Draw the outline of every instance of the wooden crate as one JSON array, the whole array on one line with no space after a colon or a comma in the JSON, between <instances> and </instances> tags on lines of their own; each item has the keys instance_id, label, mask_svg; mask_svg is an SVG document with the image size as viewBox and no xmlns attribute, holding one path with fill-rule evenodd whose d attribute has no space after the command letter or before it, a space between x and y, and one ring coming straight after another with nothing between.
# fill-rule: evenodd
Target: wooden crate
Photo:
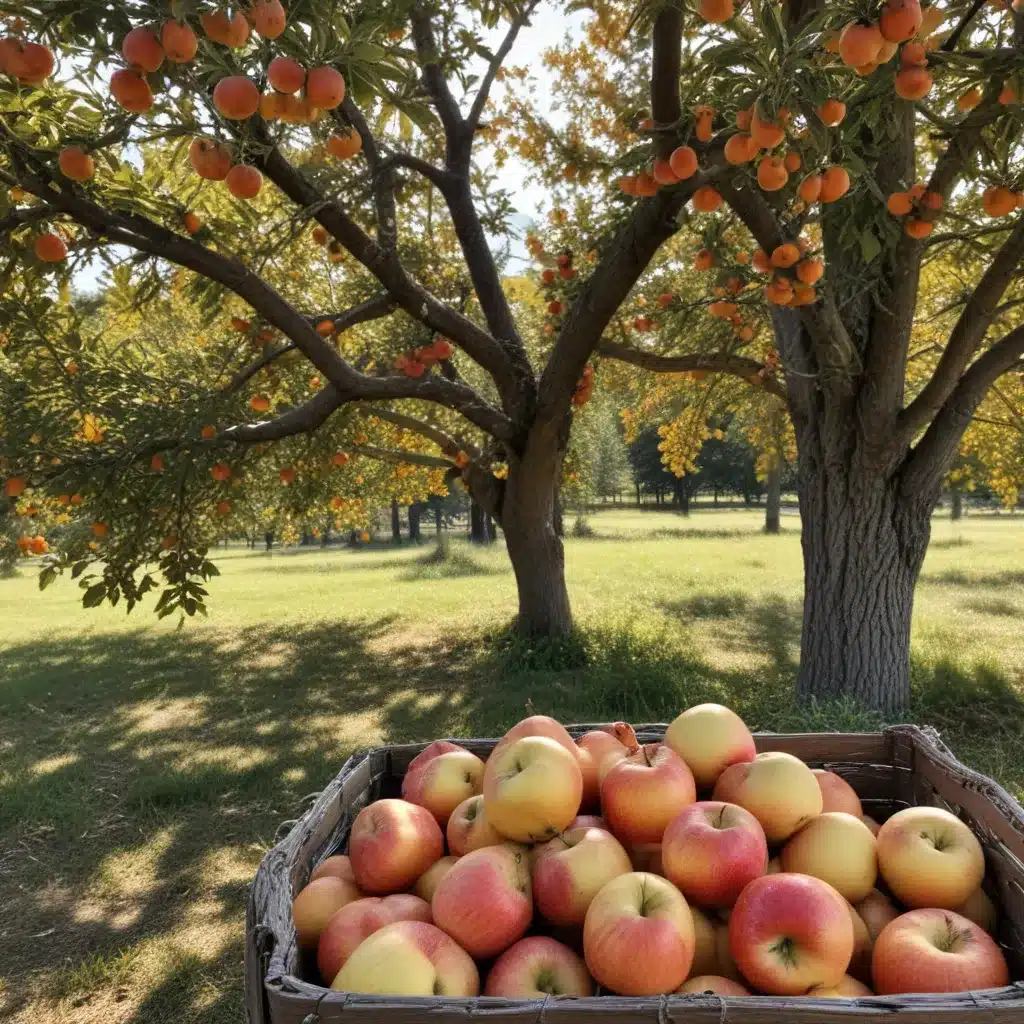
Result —
<instances>
[{"instance_id":1,"label":"wooden crate","mask_svg":"<svg viewBox=\"0 0 1024 1024\"><path fill-rule=\"evenodd\" d=\"M1024 983L978 993L865 998L844 1000L755 996L739 998L697 995L632 998L610 996L519 1001L489 997L465 998L366 996L333 991L302 977L316 975L302 961L296 944L290 904L318 862L344 849L351 824L359 810L375 799L398 795L405 768L426 744L402 744L355 753L309 811L262 861L247 904L245 971L246 1012L250 1024L329 1024L333 1022L407 1024L465 1024L468 1018L486 1018L500 1024L574 1024L613 1020L627 1024L724 1024L873 1024L903 1013L913 1024L945 1024L976 1019L979 1024L1024 1024ZM867 813L881 821L906 805L940 805L966 820L984 846L990 882L1003 912L1000 938L1014 978L1024 978L1024 812L1003 788L959 763L932 730L899 725L874 734L768 734L756 736L758 751L783 750L841 775L858 791ZM641 743L662 740L665 725L637 726ZM485 759L497 740L461 740L457 741ZM576 737L597 726L579 725L568 730Z\"/></svg>"}]
</instances>

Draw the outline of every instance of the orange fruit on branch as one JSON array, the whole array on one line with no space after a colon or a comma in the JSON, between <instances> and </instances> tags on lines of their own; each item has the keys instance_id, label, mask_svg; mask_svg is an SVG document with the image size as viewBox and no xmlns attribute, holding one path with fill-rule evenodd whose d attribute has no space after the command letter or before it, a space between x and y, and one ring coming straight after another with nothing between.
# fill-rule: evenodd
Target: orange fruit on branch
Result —
<instances>
[{"instance_id":1,"label":"orange fruit on branch","mask_svg":"<svg viewBox=\"0 0 1024 1024\"><path fill-rule=\"evenodd\" d=\"M148 82L142 73L133 69L119 69L111 76L110 85L110 92L116 102L126 110L133 113L145 113L152 107L154 100L153 95Z\"/></svg>"},{"instance_id":2,"label":"orange fruit on branch","mask_svg":"<svg viewBox=\"0 0 1024 1024\"><path fill-rule=\"evenodd\" d=\"M798 152L791 150L785 154L783 162L787 172L792 173L799 171L802 165L802 158Z\"/></svg>"},{"instance_id":3,"label":"orange fruit on branch","mask_svg":"<svg viewBox=\"0 0 1024 1024\"><path fill-rule=\"evenodd\" d=\"M668 159L655 159L653 166L653 176L655 180L659 185L670 186L678 183L679 179L673 170Z\"/></svg>"},{"instance_id":4,"label":"orange fruit on branch","mask_svg":"<svg viewBox=\"0 0 1024 1024\"><path fill-rule=\"evenodd\" d=\"M184 215L183 222L186 230L191 236L197 233L201 230L202 224L201 219L195 213L189 212Z\"/></svg>"},{"instance_id":5,"label":"orange fruit on branch","mask_svg":"<svg viewBox=\"0 0 1024 1024\"><path fill-rule=\"evenodd\" d=\"M842 166L834 165L826 169L822 176L822 183L819 198L822 203L830 203L836 201L850 189L850 180L848 172Z\"/></svg>"},{"instance_id":6,"label":"orange fruit on branch","mask_svg":"<svg viewBox=\"0 0 1024 1024\"><path fill-rule=\"evenodd\" d=\"M296 475L296 471L291 467L285 467L279 471L279 478L282 484L289 485L294 482Z\"/></svg>"},{"instance_id":7,"label":"orange fruit on branch","mask_svg":"<svg viewBox=\"0 0 1024 1024\"><path fill-rule=\"evenodd\" d=\"M918 67L904 69L897 73L895 80L895 90L898 96L906 100L913 101L923 98L931 90L933 83L933 77L927 69Z\"/></svg>"},{"instance_id":8,"label":"orange fruit on branch","mask_svg":"<svg viewBox=\"0 0 1024 1024\"><path fill-rule=\"evenodd\" d=\"M204 138L195 138L189 147L189 158L194 169L199 176L208 180L220 181L225 179L232 165L233 160L232 153L229 147Z\"/></svg>"},{"instance_id":9,"label":"orange fruit on branch","mask_svg":"<svg viewBox=\"0 0 1024 1024\"><path fill-rule=\"evenodd\" d=\"M24 477L8 477L5 483L5 495L8 497L18 497L23 493L27 485L27 479Z\"/></svg>"},{"instance_id":10,"label":"orange fruit on branch","mask_svg":"<svg viewBox=\"0 0 1024 1024\"><path fill-rule=\"evenodd\" d=\"M254 395L250 401L250 406L253 411L259 413L267 412L270 408L271 404L270 400L267 396L259 395Z\"/></svg>"},{"instance_id":11,"label":"orange fruit on branch","mask_svg":"<svg viewBox=\"0 0 1024 1024\"><path fill-rule=\"evenodd\" d=\"M343 76L335 68L325 66L311 69L308 73L306 81L306 98L316 107L322 109L333 109L343 102L345 94L345 82Z\"/></svg>"},{"instance_id":12,"label":"orange fruit on branch","mask_svg":"<svg viewBox=\"0 0 1024 1024\"><path fill-rule=\"evenodd\" d=\"M362 148L362 140L360 134L354 129L350 129L346 132L332 135L327 144L328 152L337 159L346 160L358 154Z\"/></svg>"},{"instance_id":13,"label":"orange fruit on branch","mask_svg":"<svg viewBox=\"0 0 1024 1024\"><path fill-rule=\"evenodd\" d=\"M71 180L83 182L93 178L95 171L95 161L80 146L72 146L64 149L59 153L58 164L62 173Z\"/></svg>"},{"instance_id":14,"label":"orange fruit on branch","mask_svg":"<svg viewBox=\"0 0 1024 1024\"><path fill-rule=\"evenodd\" d=\"M652 197L656 195L659 189L659 185L651 173L647 172L642 172L637 176L636 183L636 195L640 197Z\"/></svg>"},{"instance_id":15,"label":"orange fruit on branch","mask_svg":"<svg viewBox=\"0 0 1024 1024\"><path fill-rule=\"evenodd\" d=\"M814 285L823 276L824 270L824 264L820 259L814 258L801 260L796 267L796 274L799 280L804 283L810 285Z\"/></svg>"},{"instance_id":16,"label":"orange fruit on branch","mask_svg":"<svg viewBox=\"0 0 1024 1024\"><path fill-rule=\"evenodd\" d=\"M250 330L251 324L249 320L238 317L232 317L230 322L232 329L240 333L246 333Z\"/></svg>"},{"instance_id":17,"label":"orange fruit on branch","mask_svg":"<svg viewBox=\"0 0 1024 1024\"><path fill-rule=\"evenodd\" d=\"M880 13L879 30L884 39L896 44L913 38L922 26L922 11L918 0L888 0Z\"/></svg>"},{"instance_id":18,"label":"orange fruit on branch","mask_svg":"<svg viewBox=\"0 0 1024 1024\"><path fill-rule=\"evenodd\" d=\"M237 10L232 16L225 9L216 11L200 14L200 21L203 29L208 38L217 43L232 48L238 48L244 46L249 37L250 31L248 22L242 12Z\"/></svg>"},{"instance_id":19,"label":"orange fruit on branch","mask_svg":"<svg viewBox=\"0 0 1024 1024\"><path fill-rule=\"evenodd\" d=\"M910 213L913 207L913 201L908 193L904 192L895 192L888 197L887 204L887 208L889 213L895 216L904 216Z\"/></svg>"},{"instance_id":20,"label":"orange fruit on branch","mask_svg":"<svg viewBox=\"0 0 1024 1024\"><path fill-rule=\"evenodd\" d=\"M858 68L875 63L884 40L878 25L861 23L854 21L847 24L841 32L838 45L839 56L848 66Z\"/></svg>"},{"instance_id":21,"label":"orange fruit on branch","mask_svg":"<svg viewBox=\"0 0 1024 1024\"><path fill-rule=\"evenodd\" d=\"M1005 186L995 186L985 190L982 196L982 205L985 213L991 217L997 217L1006 216L1017 208L1017 198L1015 193Z\"/></svg>"},{"instance_id":22,"label":"orange fruit on branch","mask_svg":"<svg viewBox=\"0 0 1024 1024\"><path fill-rule=\"evenodd\" d=\"M798 193L800 197L804 202L809 204L818 201L820 196L823 182L822 175L815 173L811 173L804 178L798 189Z\"/></svg>"},{"instance_id":23,"label":"orange fruit on branch","mask_svg":"<svg viewBox=\"0 0 1024 1024\"><path fill-rule=\"evenodd\" d=\"M753 142L763 149L771 149L782 143L785 138L785 128L781 118L775 122L762 119L755 104L751 119L750 132Z\"/></svg>"},{"instance_id":24,"label":"orange fruit on branch","mask_svg":"<svg viewBox=\"0 0 1024 1024\"><path fill-rule=\"evenodd\" d=\"M692 201L694 209L700 212L715 212L721 205L723 200L719 192L712 185L705 185L697 189L693 194Z\"/></svg>"},{"instance_id":25,"label":"orange fruit on branch","mask_svg":"<svg viewBox=\"0 0 1024 1024\"><path fill-rule=\"evenodd\" d=\"M161 41L166 57L169 62L183 64L192 61L197 53L198 45L198 40L194 32L187 22L181 22L173 20L165 23L161 31Z\"/></svg>"},{"instance_id":26,"label":"orange fruit on branch","mask_svg":"<svg viewBox=\"0 0 1024 1024\"><path fill-rule=\"evenodd\" d=\"M841 100L834 98L830 98L823 103L818 109L818 115L821 120L826 126L831 127L837 126L844 120L846 113L846 106Z\"/></svg>"},{"instance_id":27,"label":"orange fruit on branch","mask_svg":"<svg viewBox=\"0 0 1024 1024\"><path fill-rule=\"evenodd\" d=\"M982 91L977 87L972 87L957 98L957 108L961 111L966 112L971 110L978 106L982 100Z\"/></svg>"},{"instance_id":28,"label":"orange fruit on branch","mask_svg":"<svg viewBox=\"0 0 1024 1024\"><path fill-rule=\"evenodd\" d=\"M210 474L213 479L219 482L224 482L231 478L232 472L230 466L224 463L216 463L210 470Z\"/></svg>"},{"instance_id":29,"label":"orange fruit on branch","mask_svg":"<svg viewBox=\"0 0 1024 1024\"><path fill-rule=\"evenodd\" d=\"M272 88L283 94L294 94L304 85L307 77L306 69L296 61L286 56L279 56L273 59L267 68L268 81Z\"/></svg>"},{"instance_id":30,"label":"orange fruit on branch","mask_svg":"<svg viewBox=\"0 0 1024 1024\"><path fill-rule=\"evenodd\" d=\"M733 0L700 0L698 11L701 17L706 21L713 24L722 24L734 16L734 5Z\"/></svg>"},{"instance_id":31,"label":"orange fruit on branch","mask_svg":"<svg viewBox=\"0 0 1024 1024\"><path fill-rule=\"evenodd\" d=\"M287 23L286 11L279 0L256 0L249 13L252 24L256 32L266 39L276 39L285 31Z\"/></svg>"},{"instance_id":32,"label":"orange fruit on branch","mask_svg":"<svg viewBox=\"0 0 1024 1024\"><path fill-rule=\"evenodd\" d=\"M770 262L772 267L781 268L786 268L791 267L799 261L801 255L799 247L793 243L783 243L775 248L772 252Z\"/></svg>"},{"instance_id":33,"label":"orange fruit on branch","mask_svg":"<svg viewBox=\"0 0 1024 1024\"><path fill-rule=\"evenodd\" d=\"M213 103L224 118L231 120L246 120L258 111L260 102L260 94L255 84L245 76L233 75L221 79L213 89Z\"/></svg>"},{"instance_id":34,"label":"orange fruit on branch","mask_svg":"<svg viewBox=\"0 0 1024 1024\"><path fill-rule=\"evenodd\" d=\"M694 269L700 271L705 271L713 267L715 263L714 255L709 249L702 249L697 254L694 261Z\"/></svg>"},{"instance_id":35,"label":"orange fruit on branch","mask_svg":"<svg viewBox=\"0 0 1024 1024\"><path fill-rule=\"evenodd\" d=\"M624 195L636 196L637 180L635 176L625 175L618 178L618 188Z\"/></svg>"},{"instance_id":36,"label":"orange fruit on branch","mask_svg":"<svg viewBox=\"0 0 1024 1024\"><path fill-rule=\"evenodd\" d=\"M138 27L129 31L122 41L122 54L126 62L131 66L147 72L156 72L163 62L165 55L160 39L152 29L145 27Z\"/></svg>"},{"instance_id":37,"label":"orange fruit on branch","mask_svg":"<svg viewBox=\"0 0 1024 1024\"><path fill-rule=\"evenodd\" d=\"M670 167L679 180L685 180L692 176L698 170L698 161L696 153L690 146L685 145L677 148L673 151L669 158Z\"/></svg>"},{"instance_id":38,"label":"orange fruit on branch","mask_svg":"<svg viewBox=\"0 0 1024 1024\"><path fill-rule=\"evenodd\" d=\"M159 454L154 454L151 458L150 467L153 472L163 472L165 468L165 461L163 456Z\"/></svg>"},{"instance_id":39,"label":"orange fruit on branch","mask_svg":"<svg viewBox=\"0 0 1024 1024\"><path fill-rule=\"evenodd\" d=\"M766 191L777 191L783 188L788 181L789 175L783 159L769 155L765 155L758 164L757 178L759 186Z\"/></svg>"},{"instance_id":40,"label":"orange fruit on branch","mask_svg":"<svg viewBox=\"0 0 1024 1024\"><path fill-rule=\"evenodd\" d=\"M903 48L900 55L900 68L923 67L927 66L928 61L927 56L927 52L922 44L914 42L908 42Z\"/></svg>"},{"instance_id":41,"label":"orange fruit on branch","mask_svg":"<svg viewBox=\"0 0 1024 1024\"><path fill-rule=\"evenodd\" d=\"M263 181L262 175L256 168L246 165L235 165L228 173L225 179L225 184L231 194L238 198L248 200L256 197L261 190Z\"/></svg>"},{"instance_id":42,"label":"orange fruit on branch","mask_svg":"<svg viewBox=\"0 0 1024 1024\"><path fill-rule=\"evenodd\" d=\"M926 191L922 198L923 205L928 209L933 211L937 211L942 209L944 205L944 198L940 193L933 191Z\"/></svg>"},{"instance_id":43,"label":"orange fruit on branch","mask_svg":"<svg viewBox=\"0 0 1024 1024\"><path fill-rule=\"evenodd\" d=\"M216 428L212 425L206 425L201 429L200 435L202 439L207 440L214 438L216 436L217 432Z\"/></svg>"},{"instance_id":44,"label":"orange fruit on branch","mask_svg":"<svg viewBox=\"0 0 1024 1024\"><path fill-rule=\"evenodd\" d=\"M771 262L764 250L759 248L754 251L752 262L754 269L759 273L768 273L771 268Z\"/></svg>"},{"instance_id":45,"label":"orange fruit on branch","mask_svg":"<svg viewBox=\"0 0 1024 1024\"><path fill-rule=\"evenodd\" d=\"M915 239L922 239L928 236L932 232L934 225L930 222L914 218L910 218L905 222L904 229L906 234Z\"/></svg>"},{"instance_id":46,"label":"orange fruit on branch","mask_svg":"<svg viewBox=\"0 0 1024 1024\"><path fill-rule=\"evenodd\" d=\"M49 263L58 263L66 259L68 250L66 245L61 237L53 233L43 233L37 239L34 246L35 255L42 261Z\"/></svg>"},{"instance_id":47,"label":"orange fruit on branch","mask_svg":"<svg viewBox=\"0 0 1024 1024\"><path fill-rule=\"evenodd\" d=\"M730 137L727 141L724 148L724 155L728 163L738 165L749 162L756 154L759 148L750 135L745 133L739 133Z\"/></svg>"}]
</instances>

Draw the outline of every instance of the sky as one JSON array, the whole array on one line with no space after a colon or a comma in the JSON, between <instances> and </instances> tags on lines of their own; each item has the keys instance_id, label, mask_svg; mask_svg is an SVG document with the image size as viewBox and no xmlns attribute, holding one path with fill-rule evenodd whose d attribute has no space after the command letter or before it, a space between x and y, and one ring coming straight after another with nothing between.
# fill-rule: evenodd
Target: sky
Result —
<instances>
[{"instance_id":1,"label":"sky","mask_svg":"<svg viewBox=\"0 0 1024 1024\"><path fill-rule=\"evenodd\" d=\"M537 80L543 86L546 75L542 62L543 51L564 39L567 33L577 36L585 19L582 14L567 16L559 3L548 0L534 14L530 25L521 30L505 66L529 66ZM550 207L548 192L542 185L527 185L527 168L513 155L496 174L496 186L509 192L517 212L512 222L518 237L510 239L511 260L507 271L514 274L520 272L530 262L523 239L527 226ZM97 262L75 274L75 286L84 291L95 291L99 286L104 267ZM537 95L538 112L557 125L560 119L558 112L552 111L547 102L548 91L539 87ZM505 26L491 34L486 43L494 50L500 45L505 33ZM492 98L501 101L502 85L497 82L492 90ZM496 251L504 246L506 239L492 238L491 242Z\"/></svg>"}]
</instances>

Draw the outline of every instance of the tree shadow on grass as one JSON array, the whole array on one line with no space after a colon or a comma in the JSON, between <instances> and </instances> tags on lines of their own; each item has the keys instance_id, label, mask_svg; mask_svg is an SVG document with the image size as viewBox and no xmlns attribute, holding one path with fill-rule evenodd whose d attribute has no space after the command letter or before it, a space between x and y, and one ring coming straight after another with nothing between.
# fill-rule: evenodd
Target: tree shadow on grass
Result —
<instances>
[{"instance_id":1,"label":"tree shadow on grass","mask_svg":"<svg viewBox=\"0 0 1024 1024\"><path fill-rule=\"evenodd\" d=\"M983 590L994 588L1005 588L1019 586L1024 586L1024 571L1007 571L991 573L974 573L957 569L935 573L922 573L919 580L920 585L952 586Z\"/></svg>"},{"instance_id":2,"label":"tree shadow on grass","mask_svg":"<svg viewBox=\"0 0 1024 1024\"><path fill-rule=\"evenodd\" d=\"M103 970L92 984L72 971L92 954L116 961L123 950L161 948L161 967L133 967L134 1024L191 1020L212 1024L241 1020L241 932L247 884L282 820L296 817L359 745L449 736L495 736L528 712L548 713L564 721L669 721L684 707L710 700L733 706L755 730L860 729L880 724L848 708L798 708L792 697L799 610L778 600L729 601L727 623L738 644L770 654L770 664L760 673L724 671L710 666L685 627L695 608L682 601L674 612L684 621L644 633L626 621L582 628L573 641L582 659L525 659L496 632L402 640L396 617L224 630L197 627L172 636L156 630L47 639L7 649L0 687L0 933L4 938L5 1012L36 997L46 1020L46 980L66 966L77 980L65 997L107 999ZM1010 681L996 672L966 672L951 665L919 664L915 666L915 716L944 729L970 762L1018 783L1024 770L1024 706Z\"/></svg>"}]
</instances>

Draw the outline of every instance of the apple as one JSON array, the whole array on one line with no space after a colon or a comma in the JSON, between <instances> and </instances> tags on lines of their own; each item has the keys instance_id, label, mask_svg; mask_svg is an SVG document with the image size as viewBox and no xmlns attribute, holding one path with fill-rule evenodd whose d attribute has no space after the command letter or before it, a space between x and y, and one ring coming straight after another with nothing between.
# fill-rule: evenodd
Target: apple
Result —
<instances>
[{"instance_id":1,"label":"apple","mask_svg":"<svg viewBox=\"0 0 1024 1024\"><path fill-rule=\"evenodd\" d=\"M692 707L678 716L667 728L664 740L688 765L699 788L708 789L714 786L722 773L731 765L753 761L756 755L755 741L741 718L728 708L714 703L708 703Z\"/></svg>"},{"instance_id":2,"label":"apple","mask_svg":"<svg viewBox=\"0 0 1024 1024\"><path fill-rule=\"evenodd\" d=\"M984 889L979 888L961 905L954 911L967 918L993 936L997 928L999 915L997 907Z\"/></svg>"},{"instance_id":3,"label":"apple","mask_svg":"<svg viewBox=\"0 0 1024 1024\"><path fill-rule=\"evenodd\" d=\"M429 867L420 877L415 884L413 893L430 904L436 888L440 881L456 862L459 858L455 856L445 856Z\"/></svg>"},{"instance_id":4,"label":"apple","mask_svg":"<svg viewBox=\"0 0 1024 1024\"><path fill-rule=\"evenodd\" d=\"M491 757L501 749L525 737L540 736L545 736L554 740L576 758L578 757L578 749L573 739L566 729L556 720L548 716L540 715L534 715L522 720L508 730L491 752Z\"/></svg>"},{"instance_id":5,"label":"apple","mask_svg":"<svg viewBox=\"0 0 1024 1024\"><path fill-rule=\"evenodd\" d=\"M961 905L980 887L985 871L985 862L981 844L967 825L948 811L936 807L920 806L905 809L892 816L882 826L877 838L877 850L880 872L889 888L902 903L912 908L953 908Z\"/></svg>"},{"instance_id":6,"label":"apple","mask_svg":"<svg viewBox=\"0 0 1024 1024\"><path fill-rule=\"evenodd\" d=\"M361 810L354 821L349 838L349 856L356 881L363 893L381 895L408 889L443 853L444 839L439 826L432 814L421 806L398 799L382 799L370 804Z\"/></svg>"},{"instance_id":7,"label":"apple","mask_svg":"<svg viewBox=\"0 0 1024 1024\"><path fill-rule=\"evenodd\" d=\"M676 990L676 994L705 994L723 996L748 996L752 994L744 986L735 981L724 977L712 975L703 975L691 978Z\"/></svg>"},{"instance_id":8,"label":"apple","mask_svg":"<svg viewBox=\"0 0 1024 1024\"><path fill-rule=\"evenodd\" d=\"M791 754L774 751L759 754L753 761L735 764L725 769L715 786L713 800L737 804L752 813L762 826L769 843L782 843L821 813L823 800L817 781L808 766Z\"/></svg>"},{"instance_id":9,"label":"apple","mask_svg":"<svg viewBox=\"0 0 1024 1024\"><path fill-rule=\"evenodd\" d=\"M475 997L479 992L479 974L472 959L455 941L434 925L419 921L400 921L385 926L360 943L331 983L333 989L357 993L399 996Z\"/></svg>"},{"instance_id":10,"label":"apple","mask_svg":"<svg viewBox=\"0 0 1024 1024\"><path fill-rule=\"evenodd\" d=\"M875 838L859 818L844 812L826 812L815 818L789 839L780 856L783 871L811 875L827 882L852 904L865 898L874 888L878 872Z\"/></svg>"},{"instance_id":11,"label":"apple","mask_svg":"<svg viewBox=\"0 0 1024 1024\"><path fill-rule=\"evenodd\" d=\"M551 737L534 735L521 738L507 744L503 740L486 763L483 788L485 814L492 827L507 838L530 843L548 839L565 829L579 811L582 794L582 776L574 746L572 754Z\"/></svg>"},{"instance_id":12,"label":"apple","mask_svg":"<svg viewBox=\"0 0 1024 1024\"><path fill-rule=\"evenodd\" d=\"M486 814L483 795L474 795L461 802L454 810L448 820L446 834L449 850L457 857L486 846L498 845L504 841L504 837L490 824Z\"/></svg>"},{"instance_id":13,"label":"apple","mask_svg":"<svg viewBox=\"0 0 1024 1024\"><path fill-rule=\"evenodd\" d=\"M317 949L317 963L322 978L328 986L361 942L384 926L402 920L432 922L430 905L418 896L407 894L396 894L383 897L369 897L347 904L331 917L320 937Z\"/></svg>"},{"instance_id":14,"label":"apple","mask_svg":"<svg viewBox=\"0 0 1024 1024\"><path fill-rule=\"evenodd\" d=\"M893 904L889 897L876 888L872 890L864 899L854 905L856 912L866 926L873 944L886 925L900 916L900 912Z\"/></svg>"},{"instance_id":15,"label":"apple","mask_svg":"<svg viewBox=\"0 0 1024 1024\"><path fill-rule=\"evenodd\" d=\"M716 973L741 983L745 980L732 955L730 945L729 925L725 923L717 923L715 927Z\"/></svg>"},{"instance_id":16,"label":"apple","mask_svg":"<svg viewBox=\"0 0 1024 1024\"><path fill-rule=\"evenodd\" d=\"M752 880L764 874L768 858L767 844L763 829L754 816L744 809L732 804L706 800L685 808L667 825L662 842L662 859L665 876L681 890L688 900L707 907L728 907L733 905L744 887Z\"/></svg>"},{"instance_id":17,"label":"apple","mask_svg":"<svg viewBox=\"0 0 1024 1024\"><path fill-rule=\"evenodd\" d=\"M868 828L876 838L879 832L881 828L880 822L868 815L861 815L861 819Z\"/></svg>"},{"instance_id":18,"label":"apple","mask_svg":"<svg viewBox=\"0 0 1024 1024\"><path fill-rule=\"evenodd\" d=\"M334 914L346 905L362 898L363 894L354 883L335 876L324 876L309 883L298 893L293 902L292 913L298 944L306 949L315 947L323 931Z\"/></svg>"},{"instance_id":19,"label":"apple","mask_svg":"<svg viewBox=\"0 0 1024 1024\"><path fill-rule=\"evenodd\" d=\"M329 876L338 877L348 881L355 885L355 879L349 857L345 855L335 855L327 858L316 867L310 876L310 882L322 877Z\"/></svg>"},{"instance_id":20,"label":"apple","mask_svg":"<svg viewBox=\"0 0 1024 1024\"><path fill-rule=\"evenodd\" d=\"M499 846L485 847L462 856L444 876L436 887L431 904L434 922L476 959L497 956L522 937L531 923L533 910L528 851L518 844L505 843Z\"/></svg>"},{"instance_id":21,"label":"apple","mask_svg":"<svg viewBox=\"0 0 1024 1024\"><path fill-rule=\"evenodd\" d=\"M696 906L690 906L695 938L694 954L690 969L690 975L713 975L718 972L719 962L717 934L718 922L714 922Z\"/></svg>"},{"instance_id":22,"label":"apple","mask_svg":"<svg viewBox=\"0 0 1024 1024\"><path fill-rule=\"evenodd\" d=\"M743 976L755 988L770 995L799 995L818 985L834 986L846 975L854 947L854 931L847 903L831 886L817 878L802 874L784 873L755 879L744 889L733 909L728 926L731 954Z\"/></svg>"},{"instance_id":23,"label":"apple","mask_svg":"<svg viewBox=\"0 0 1024 1024\"><path fill-rule=\"evenodd\" d=\"M628 851L633 871L647 872L664 877L664 870L662 858L662 847L660 843L654 844L638 844L629 846Z\"/></svg>"},{"instance_id":24,"label":"apple","mask_svg":"<svg viewBox=\"0 0 1024 1024\"><path fill-rule=\"evenodd\" d=\"M601 730L594 730L583 735L577 742L579 761L583 778L583 793L582 806L588 809L598 808L600 800L600 785L603 771L613 763L624 758L633 752L612 733Z\"/></svg>"},{"instance_id":25,"label":"apple","mask_svg":"<svg viewBox=\"0 0 1024 1024\"><path fill-rule=\"evenodd\" d=\"M814 769L812 773L816 778L823 797L823 812L841 811L859 818L863 816L863 808L859 797L851 785L844 779L836 773L821 769Z\"/></svg>"},{"instance_id":26,"label":"apple","mask_svg":"<svg viewBox=\"0 0 1024 1024\"><path fill-rule=\"evenodd\" d=\"M521 940L504 952L495 963L488 974L483 994L513 999L542 999L548 995L586 997L594 995L594 984L581 957L565 945L549 937L533 936Z\"/></svg>"},{"instance_id":27,"label":"apple","mask_svg":"<svg viewBox=\"0 0 1024 1024\"><path fill-rule=\"evenodd\" d=\"M929 908L910 911L887 925L876 941L873 956L874 989L880 995L894 995L908 993L944 993L974 991L1009 985L1009 974L1005 957L997 944L980 926L960 915L945 909Z\"/></svg>"},{"instance_id":28,"label":"apple","mask_svg":"<svg viewBox=\"0 0 1024 1024\"><path fill-rule=\"evenodd\" d=\"M857 998L874 995L869 987L853 977L846 975L836 984L832 986L816 986L806 993L809 997L826 998Z\"/></svg>"},{"instance_id":29,"label":"apple","mask_svg":"<svg viewBox=\"0 0 1024 1024\"><path fill-rule=\"evenodd\" d=\"M603 814L615 835L627 844L660 843L666 827L678 812L696 800L696 790L692 773L679 755L666 744L648 744L626 758L615 763L607 771L601 784L601 802Z\"/></svg>"},{"instance_id":30,"label":"apple","mask_svg":"<svg viewBox=\"0 0 1024 1024\"><path fill-rule=\"evenodd\" d=\"M606 831L610 831L607 821L602 817L598 815L578 815L567 827L568 830L584 827L600 828Z\"/></svg>"},{"instance_id":31,"label":"apple","mask_svg":"<svg viewBox=\"0 0 1024 1024\"><path fill-rule=\"evenodd\" d=\"M695 939L692 915L684 897L669 881L653 874L634 872L617 877L606 884L591 902L584 924L584 956L591 975L604 987L620 995L633 996L667 994L678 988L686 978L693 960Z\"/></svg>"},{"instance_id":32,"label":"apple","mask_svg":"<svg viewBox=\"0 0 1024 1024\"><path fill-rule=\"evenodd\" d=\"M481 792L484 762L469 750L447 741L435 741L418 754L409 765L403 779L401 792L402 798L412 803L426 807L443 827L455 809L467 798Z\"/></svg>"},{"instance_id":33,"label":"apple","mask_svg":"<svg viewBox=\"0 0 1024 1024\"><path fill-rule=\"evenodd\" d=\"M532 883L535 903L541 915L554 925L582 925L591 902L601 888L610 880L633 870L629 855L612 833L596 828L585 828L567 831L534 849Z\"/></svg>"},{"instance_id":34,"label":"apple","mask_svg":"<svg viewBox=\"0 0 1024 1024\"><path fill-rule=\"evenodd\" d=\"M848 973L858 979L871 979L871 963L874 940L865 922L856 909L852 904L848 904L850 916L854 931L854 946L851 962L848 968Z\"/></svg>"}]
</instances>

